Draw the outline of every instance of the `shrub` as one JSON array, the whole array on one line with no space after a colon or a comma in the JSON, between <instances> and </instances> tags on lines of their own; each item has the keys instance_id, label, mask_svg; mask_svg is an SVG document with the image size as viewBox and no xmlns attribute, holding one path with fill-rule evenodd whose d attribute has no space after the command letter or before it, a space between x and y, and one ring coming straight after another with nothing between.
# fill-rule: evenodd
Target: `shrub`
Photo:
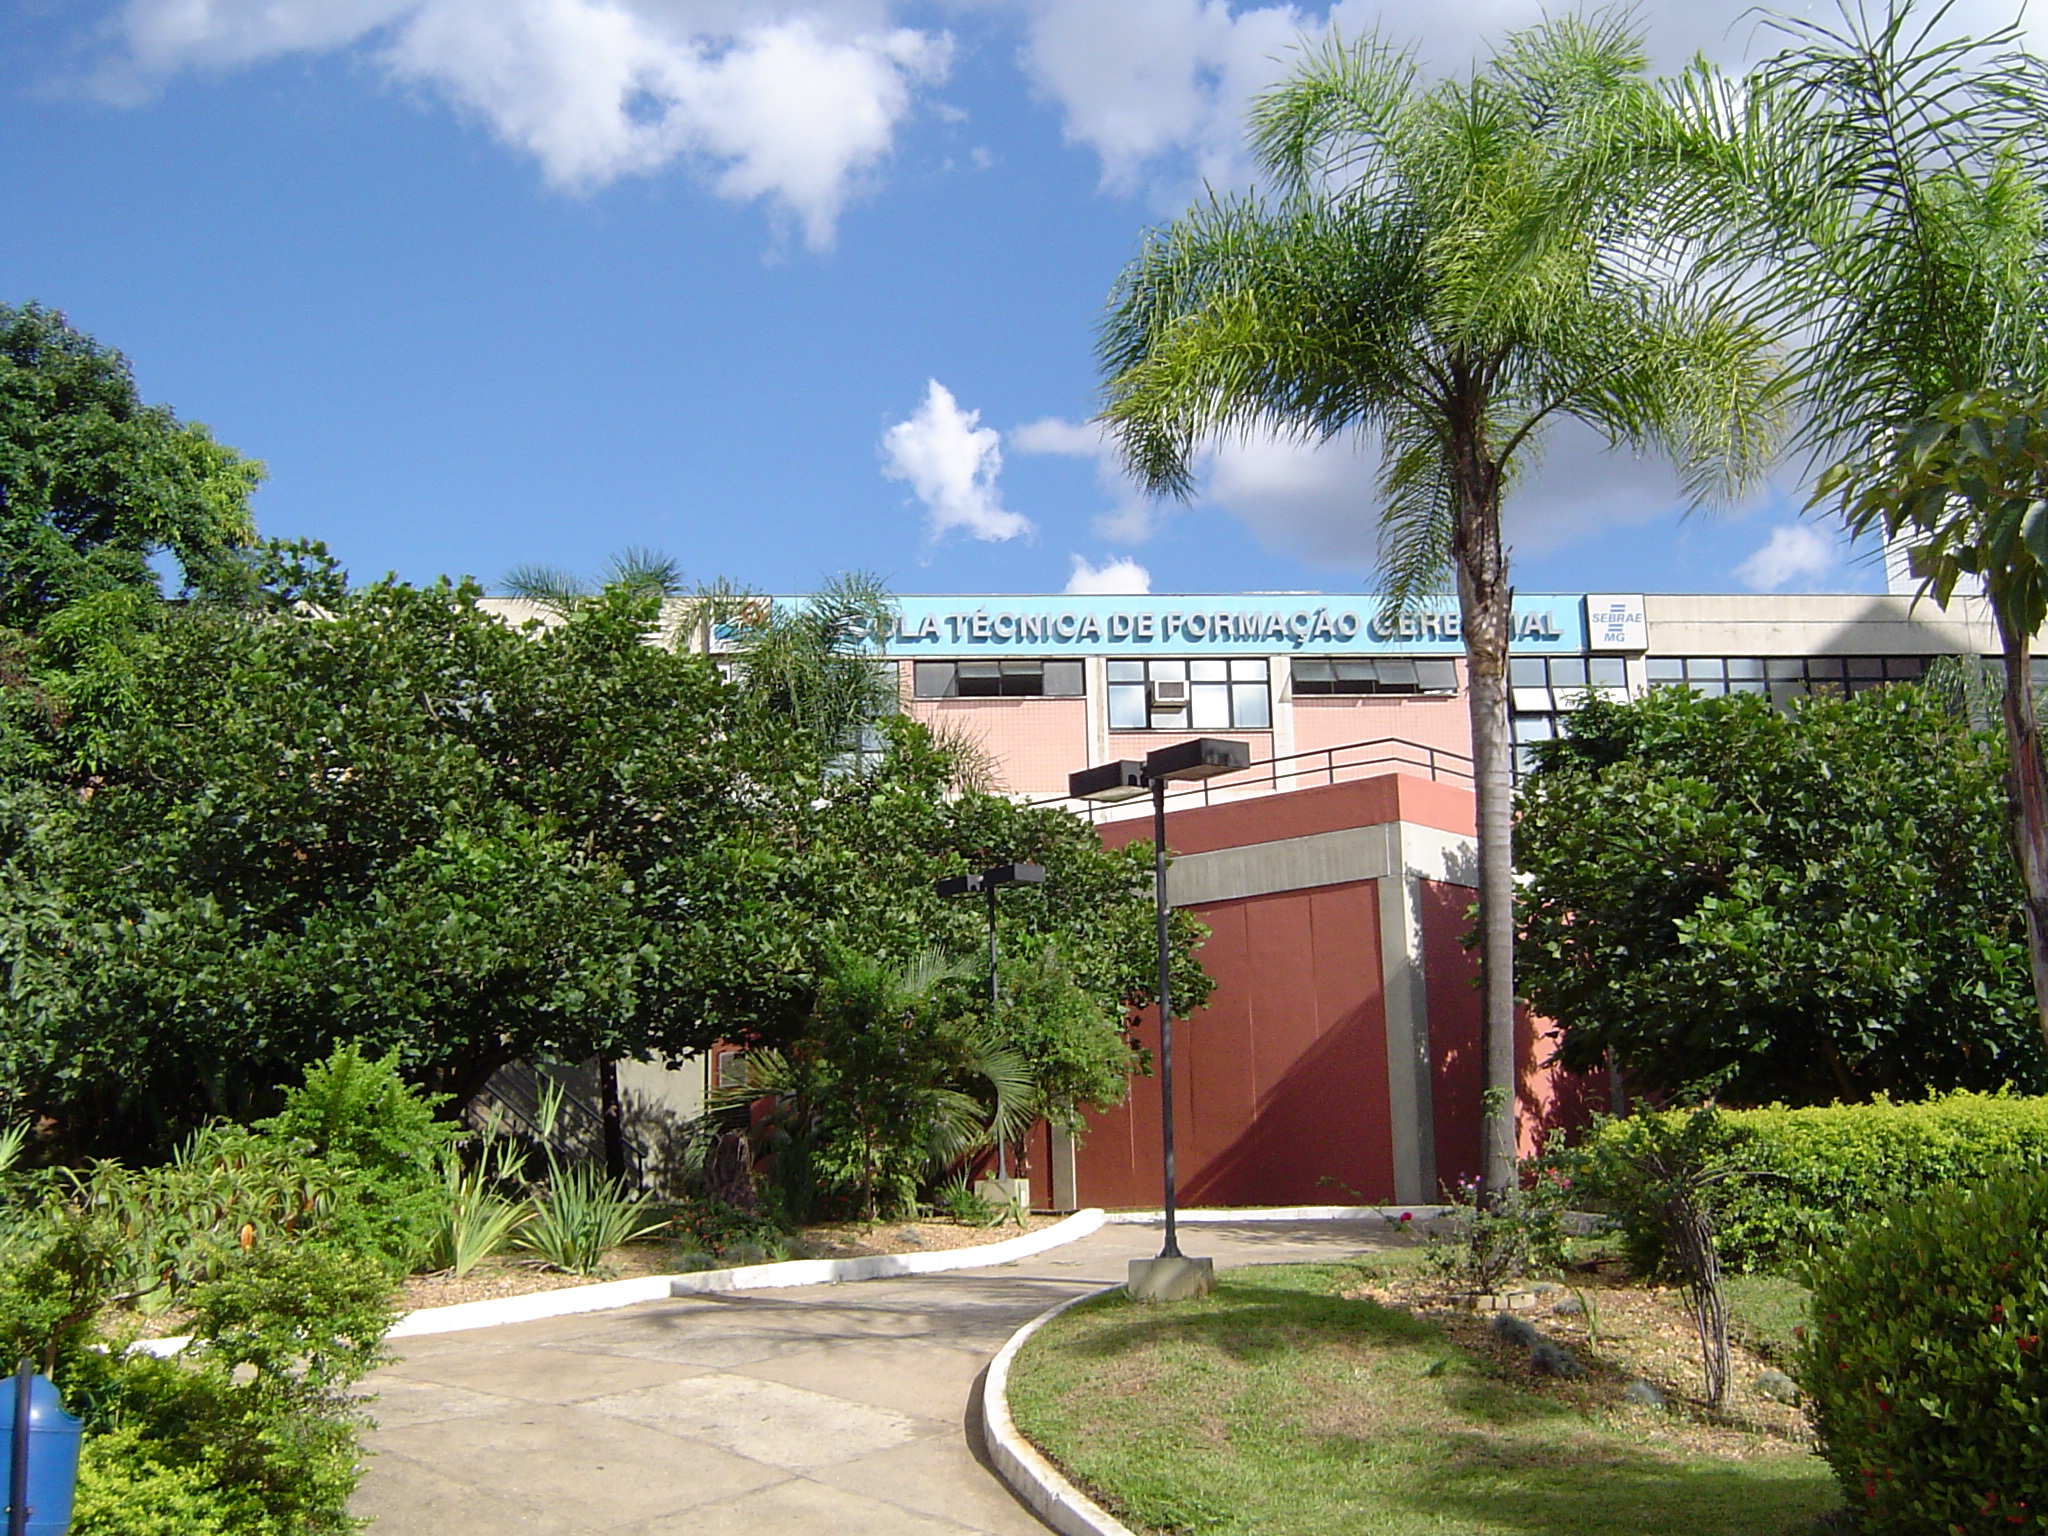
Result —
<instances>
[{"instance_id":1,"label":"shrub","mask_svg":"<svg viewBox=\"0 0 2048 1536\"><path fill-rule=\"evenodd\" d=\"M666 1223L651 1218L651 1203L630 1194L592 1164L552 1165L547 1185L533 1197L531 1218L521 1227L514 1241L553 1268L578 1275L596 1272L608 1250L660 1230Z\"/></svg>"},{"instance_id":2,"label":"shrub","mask_svg":"<svg viewBox=\"0 0 2048 1536\"><path fill-rule=\"evenodd\" d=\"M1814 1324L1797 1354L1797 1370L1822 1449L1863 1532L1876 1536L2040 1530L2047 1526L2048 1436L2043 1434L2041 1406L2048 1392L2048 1170L2026 1169L1996 1175L1971 1188L1952 1185L1861 1223L1838 1250L1814 1267Z\"/></svg>"},{"instance_id":3,"label":"shrub","mask_svg":"<svg viewBox=\"0 0 2048 1536\"><path fill-rule=\"evenodd\" d=\"M99 1306L78 1317L82 1302L106 1300L105 1283L114 1270L98 1240L113 1228L106 1218L73 1206L35 1251L10 1253L0 1297L0 1337L42 1363L86 1429L74 1536L149 1536L174 1531L223 1536L341 1536L356 1529L345 1508L359 1474L354 1432L363 1415L351 1388L384 1357L381 1339L391 1320L388 1274L379 1263L311 1245L271 1245L225 1260L217 1277L192 1289L194 1346L176 1361L128 1352L93 1328Z\"/></svg>"},{"instance_id":4,"label":"shrub","mask_svg":"<svg viewBox=\"0 0 2048 1536\"><path fill-rule=\"evenodd\" d=\"M2048 1167L2048 1099L1958 1092L1909 1105L1877 1100L1867 1104L1721 1111L1717 1117L1717 1145L1708 1149L1719 1166L1743 1170L1753 1176L1728 1180L1715 1194L1717 1238L1723 1263L1733 1272L1777 1269L1839 1244L1853 1221L1946 1183L1972 1184L2011 1164ZM1601 1120L1558 1162L1573 1180L1574 1204L1617 1216L1627 1236L1633 1261L1645 1271L1667 1268L1661 1222L1646 1200L1635 1163L1650 1132L1647 1116Z\"/></svg>"},{"instance_id":5,"label":"shrub","mask_svg":"<svg viewBox=\"0 0 2048 1536\"><path fill-rule=\"evenodd\" d=\"M680 1246L720 1261L737 1253L757 1251L781 1257L788 1249L788 1234L770 1213L742 1210L722 1200L700 1196L677 1204L674 1216Z\"/></svg>"},{"instance_id":6,"label":"shrub","mask_svg":"<svg viewBox=\"0 0 2048 1536\"><path fill-rule=\"evenodd\" d=\"M397 1072L397 1053L370 1059L351 1043L307 1069L303 1084L289 1091L279 1114L254 1127L264 1138L308 1151L330 1169L347 1176L345 1197L331 1201L322 1216L323 1237L356 1252L372 1248L401 1271L420 1261L445 1216L448 1194L443 1173L444 1161L462 1135L460 1126L435 1118L436 1101L407 1084Z\"/></svg>"}]
</instances>

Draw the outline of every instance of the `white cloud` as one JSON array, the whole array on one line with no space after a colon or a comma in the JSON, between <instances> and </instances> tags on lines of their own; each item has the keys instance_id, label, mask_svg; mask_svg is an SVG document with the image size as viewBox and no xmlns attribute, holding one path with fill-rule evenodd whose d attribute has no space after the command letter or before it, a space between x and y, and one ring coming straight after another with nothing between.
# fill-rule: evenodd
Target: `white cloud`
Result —
<instances>
[{"instance_id":1,"label":"white cloud","mask_svg":"<svg viewBox=\"0 0 2048 1536\"><path fill-rule=\"evenodd\" d=\"M1139 544L1148 540L1160 524L1163 507L1151 498L1124 472L1117 448L1096 422L1072 423L1059 418L1044 418L1013 429L1008 435L1009 444L1018 452L1083 458L1093 461L1095 482L1112 504L1094 517L1093 532L1110 543Z\"/></svg>"},{"instance_id":2,"label":"white cloud","mask_svg":"<svg viewBox=\"0 0 2048 1536\"><path fill-rule=\"evenodd\" d=\"M1841 562L1841 549L1834 538L1809 524L1791 524L1772 529L1768 542L1735 568L1734 575L1752 590L1771 593L1792 585L1817 581L1831 574Z\"/></svg>"},{"instance_id":3,"label":"white cloud","mask_svg":"<svg viewBox=\"0 0 2048 1536\"><path fill-rule=\"evenodd\" d=\"M962 411L951 392L931 379L925 399L913 416L888 428L881 442L886 477L908 481L926 508L930 535L935 541L958 528L983 541L1004 541L1034 532L1030 520L1002 507L996 483L1001 466L1000 433L979 425L979 411Z\"/></svg>"},{"instance_id":4,"label":"white cloud","mask_svg":"<svg viewBox=\"0 0 2048 1536\"><path fill-rule=\"evenodd\" d=\"M945 76L952 46L946 34L890 26L880 1L796 7L745 0L130 0L115 24L124 50L99 76L104 93L132 100L179 70L236 68L288 53L362 48L398 81L423 87L485 123L503 142L536 158L551 185L580 192L683 160L704 173L721 196L763 202L798 226L813 247L829 245L842 206L889 153L917 86Z\"/></svg>"},{"instance_id":5,"label":"white cloud","mask_svg":"<svg viewBox=\"0 0 2048 1536\"><path fill-rule=\"evenodd\" d=\"M1151 578L1148 570L1127 556L1111 558L1099 567L1076 553L1072 557L1072 572L1064 591L1072 595L1143 595L1151 592Z\"/></svg>"},{"instance_id":6,"label":"white cloud","mask_svg":"<svg viewBox=\"0 0 2048 1536\"><path fill-rule=\"evenodd\" d=\"M1023 67L1042 94L1060 106L1067 142L1087 145L1100 157L1104 185L1119 192L1135 189L1165 159L1189 174L1172 177L1176 192L1203 180L1222 185L1242 183L1249 173L1241 136L1243 107L1253 93L1276 80L1285 68L1281 59L1314 24L1293 5L1263 5L1240 10L1219 0L1034 0Z\"/></svg>"}]
</instances>

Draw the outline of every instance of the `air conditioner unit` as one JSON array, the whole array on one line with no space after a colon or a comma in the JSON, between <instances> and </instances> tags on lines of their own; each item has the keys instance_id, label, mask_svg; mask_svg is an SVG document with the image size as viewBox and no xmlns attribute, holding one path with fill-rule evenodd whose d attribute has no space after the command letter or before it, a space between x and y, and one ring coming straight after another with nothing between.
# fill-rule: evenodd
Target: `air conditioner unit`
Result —
<instances>
[{"instance_id":1,"label":"air conditioner unit","mask_svg":"<svg viewBox=\"0 0 2048 1536\"><path fill-rule=\"evenodd\" d=\"M1189 702L1189 683L1183 680L1162 680L1152 680L1149 686L1149 696L1151 705L1154 709L1172 711L1186 709Z\"/></svg>"}]
</instances>

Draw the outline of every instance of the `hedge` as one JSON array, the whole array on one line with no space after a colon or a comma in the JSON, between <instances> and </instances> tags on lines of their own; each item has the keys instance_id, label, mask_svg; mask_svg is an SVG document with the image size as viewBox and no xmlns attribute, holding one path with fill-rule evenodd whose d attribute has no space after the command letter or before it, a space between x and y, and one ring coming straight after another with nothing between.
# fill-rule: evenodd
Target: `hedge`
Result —
<instances>
[{"instance_id":1,"label":"hedge","mask_svg":"<svg viewBox=\"0 0 2048 1536\"><path fill-rule=\"evenodd\" d=\"M1865 1104L1719 1111L1713 1156L1718 1164L1744 1174L1715 1185L1716 1221L1722 1264L1731 1271L1776 1270L1842 1243L1853 1221L1947 1185L1975 1186L1999 1170L2016 1166L2048 1168L2048 1098L1957 1092L1913 1104L1880 1099ZM1640 1207L1630 1154L1645 1128L1638 1118L1602 1118L1557 1160L1573 1181L1573 1204L1619 1218L1638 1264L1662 1267L1662 1241L1653 1213Z\"/></svg>"},{"instance_id":2,"label":"hedge","mask_svg":"<svg viewBox=\"0 0 2048 1536\"><path fill-rule=\"evenodd\" d=\"M1870 1536L2039 1532L2048 1526L2042 1503L2048 1480L2048 1255L2048 1171L2008 1171L1974 1187L1948 1186L1934 1202L1912 1201L1857 1226L1844 1245L1815 1259L1813 1321L1795 1363L1822 1452L1836 1473L1858 1531Z\"/></svg>"}]
</instances>

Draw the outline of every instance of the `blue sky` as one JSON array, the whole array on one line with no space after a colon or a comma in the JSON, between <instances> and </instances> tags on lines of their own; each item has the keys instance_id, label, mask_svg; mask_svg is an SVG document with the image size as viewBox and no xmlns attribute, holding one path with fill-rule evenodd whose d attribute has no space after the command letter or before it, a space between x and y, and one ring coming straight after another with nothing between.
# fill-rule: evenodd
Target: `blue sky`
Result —
<instances>
[{"instance_id":1,"label":"blue sky","mask_svg":"<svg viewBox=\"0 0 2048 1536\"><path fill-rule=\"evenodd\" d=\"M0 23L0 301L48 303L133 359L143 390L270 466L257 511L266 534L325 538L358 577L466 572L491 582L522 562L591 572L628 545L663 549L694 575L795 591L840 568L873 569L903 592L1059 591L1075 579L1169 591L1356 590L1370 585L1370 462L1344 445L1314 455L1267 443L1220 452L1193 507L1149 507L1118 482L1085 424L1093 405L1092 325L1142 230L1174 213L1201 183L1244 179L1238 115L1293 39L1327 25L1329 8L1176 0L135 0L27 0ZM1680 518L1665 474L1564 436L1509 513L1518 584L1526 591L1881 590L1882 575L1771 491L1734 515ZM1476 35L1534 19L1524 0L1446 0L1417 40L1445 68L1468 58ZM1738 60L1733 0L1646 13L1660 60L1700 47ZM1338 20L1353 34L1379 19L1375 6L1341 3Z\"/></svg>"}]
</instances>

